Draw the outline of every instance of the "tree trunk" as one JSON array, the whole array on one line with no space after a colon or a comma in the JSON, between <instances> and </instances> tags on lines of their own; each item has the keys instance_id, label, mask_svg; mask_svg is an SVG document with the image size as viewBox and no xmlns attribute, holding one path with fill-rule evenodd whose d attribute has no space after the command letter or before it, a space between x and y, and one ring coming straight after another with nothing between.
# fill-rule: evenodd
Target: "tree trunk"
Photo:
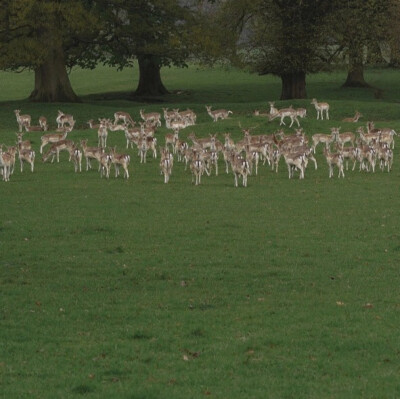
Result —
<instances>
[{"instance_id":1,"label":"tree trunk","mask_svg":"<svg viewBox=\"0 0 400 399\"><path fill-rule=\"evenodd\" d=\"M134 94L141 96L158 96L170 93L165 87L162 82L160 73L161 67L156 56L150 55L138 55L139 73L139 81L138 86Z\"/></svg>"},{"instance_id":2,"label":"tree trunk","mask_svg":"<svg viewBox=\"0 0 400 399\"><path fill-rule=\"evenodd\" d=\"M80 102L79 98L74 92L72 88L66 68L63 50L61 49L53 49L43 64L35 69L35 84L34 89L30 95L29 100L35 102Z\"/></svg>"},{"instance_id":3,"label":"tree trunk","mask_svg":"<svg viewBox=\"0 0 400 399\"><path fill-rule=\"evenodd\" d=\"M362 48L358 47L353 47L349 49L349 58L348 73L347 78L345 82L341 87L352 87L367 88L372 87L364 80L364 74L363 53Z\"/></svg>"},{"instance_id":4,"label":"tree trunk","mask_svg":"<svg viewBox=\"0 0 400 399\"><path fill-rule=\"evenodd\" d=\"M306 87L306 76L305 72L294 72L292 73L284 74L280 76L282 83L281 100L296 99L302 99L307 98Z\"/></svg>"}]
</instances>

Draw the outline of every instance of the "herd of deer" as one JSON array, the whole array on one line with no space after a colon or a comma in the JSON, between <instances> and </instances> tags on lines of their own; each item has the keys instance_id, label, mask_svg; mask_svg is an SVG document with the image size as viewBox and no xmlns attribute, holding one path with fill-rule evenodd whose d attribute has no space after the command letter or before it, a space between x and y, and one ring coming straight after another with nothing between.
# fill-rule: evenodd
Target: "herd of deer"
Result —
<instances>
[{"instance_id":1,"label":"herd of deer","mask_svg":"<svg viewBox=\"0 0 400 399\"><path fill-rule=\"evenodd\" d=\"M242 129L243 138L235 143L232 139L230 133L224 133L224 143L219 141L216 134L211 134L205 138L198 138L193 132L186 136L191 141L191 145L178 137L181 130L196 123L196 114L191 110L184 111L163 109L163 115L157 112L147 113L140 109L141 122L136 123L128 112L116 112L113 119L100 118L97 124L91 119L88 123L90 129L98 129L98 146L89 147L86 139L80 141L80 147L66 137L72 131L75 125L74 117L59 111L56 119L57 127L55 133L47 133L41 136L40 152L44 161L58 159L61 151L67 151L74 166L75 172L82 171L82 158L86 159L86 170L91 169L91 160L96 160L101 177L109 178L111 166L115 167L115 177L119 176L120 166L124 171L124 178L129 178L130 154L116 152L116 147L107 150L108 131L122 131L126 139L126 149L136 146L141 163L145 163L148 151L152 152L153 158L157 159L157 145L156 130L161 126L163 116L166 128L173 130L165 135L165 144L160 149L160 171L164 176L164 182L168 183L174 164L174 158L185 164L185 171L189 166L192 176L192 182L198 186L204 173L210 175L213 168L218 176L218 160L221 155L225 163L226 174L230 168L234 176L234 184L237 188L241 177L243 186L247 186L247 176L253 173L258 174L258 162L268 163L274 171L278 172L279 162L282 156L288 168L289 179L298 171L299 178L303 180L308 162L312 161L317 170L317 162L314 155L319 144L325 145L323 152L329 168L329 178L333 176L334 166L338 168L340 176L344 177L344 164L353 161L353 171L358 161L360 170L374 171L377 161L381 169L391 170L393 159L394 137L397 133L392 129L377 129L372 122L367 122L367 133L362 126L357 129L358 137L352 132L340 133L340 128L331 128L331 134L315 134L311 136L311 146L307 135L300 127L299 118L305 118L307 112L305 108L290 108L278 109L270 102L270 110L266 113L255 111L255 116L267 116L269 120L280 119L280 125L285 125L284 118L290 118L291 122L290 127L296 122L295 134L286 135L281 129L272 134L252 135L250 129ZM6 151L0 145L0 171L4 181L8 181L13 172L17 153L22 173L24 163L29 163L34 172L35 153L29 140L23 140L23 132L47 131L49 127L45 117L40 117L38 126L31 126L31 115L21 115L21 110L15 110L19 130L16 145L8 147ZM314 98L311 103L317 111L317 119L329 118L329 103L319 103ZM232 111L222 109L213 111L211 106L206 106L207 112L214 122L228 118ZM357 122L362 115L357 111L354 117L343 119L344 122ZM43 154L44 147L50 143L50 148ZM336 152L331 152L333 146Z\"/></svg>"}]
</instances>

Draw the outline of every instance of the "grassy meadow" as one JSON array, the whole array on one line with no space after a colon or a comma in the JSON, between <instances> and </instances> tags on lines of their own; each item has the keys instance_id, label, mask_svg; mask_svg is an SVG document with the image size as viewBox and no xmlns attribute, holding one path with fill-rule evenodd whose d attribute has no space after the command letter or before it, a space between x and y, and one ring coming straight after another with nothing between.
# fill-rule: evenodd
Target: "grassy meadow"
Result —
<instances>
[{"instance_id":1,"label":"grassy meadow","mask_svg":"<svg viewBox=\"0 0 400 399\"><path fill-rule=\"evenodd\" d=\"M203 176L201 186L192 185L190 172L176 161L169 184L164 184L157 161L149 156L146 164L140 164L135 150L126 150L123 132L110 132L107 143L131 154L130 179L114 178L114 168L108 181L94 169L77 174L63 151L60 163L43 163L39 154L40 132L25 134L32 142L37 155L34 174L26 166L21 174L18 162L9 183L0 182L0 396L7 398L122 398L126 399L249 398L400 398L400 287L399 138L396 143L392 172L345 171L345 179L329 178L321 146L317 150L318 170L309 165L304 180L290 179L282 159L278 174L261 165L257 176L250 175L247 188L235 188L233 174L226 174L221 158L219 175ZM268 110L268 101L275 101L278 108L291 105L307 108L308 115L301 123L307 134L328 133L331 126L353 131L372 119L377 127L391 127L400 132L400 70L370 70L366 74L367 81L384 91L377 99L374 90L339 88L345 78L345 72L323 73L307 77L308 100L279 101L280 81L274 77L253 75L234 70L217 69L211 70L192 66L185 70L163 69L163 82L172 93L159 102L130 101L127 94L137 85L137 69L120 71L103 67L90 71L73 70L70 77L74 88L83 101L79 104L32 104L25 100L33 86L33 75L28 72L20 74L0 73L0 143L14 145L17 126L13 109L31 114L34 122L43 114L54 129L58 109L73 114L78 124L68 137L76 141L86 137L91 145L97 145L97 132L86 127L87 120L113 116L115 111L126 111L139 121L139 110L161 111L161 107L192 109L198 114L197 124L180 132L183 139L193 130L200 138L216 132L222 142L224 132L230 132L235 140L243 138L239 125L253 128L253 134L273 133L280 123L251 115L254 109ZM309 103L313 97L331 104L330 120L317 121L315 108ZM213 124L203 105L233 110L230 119ZM342 118L353 116L356 109L364 115L357 124L341 123ZM164 145L165 126L157 130L158 143Z\"/></svg>"}]
</instances>

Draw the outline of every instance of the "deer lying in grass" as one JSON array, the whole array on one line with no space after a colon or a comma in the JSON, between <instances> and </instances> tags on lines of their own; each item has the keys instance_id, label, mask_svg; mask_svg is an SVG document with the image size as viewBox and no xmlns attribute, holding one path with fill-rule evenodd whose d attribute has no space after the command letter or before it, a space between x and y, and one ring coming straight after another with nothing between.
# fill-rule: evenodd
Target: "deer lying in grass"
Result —
<instances>
[{"instance_id":1,"label":"deer lying in grass","mask_svg":"<svg viewBox=\"0 0 400 399\"><path fill-rule=\"evenodd\" d=\"M26 114L24 115L22 115L20 114L21 110L14 110L19 128L19 132L22 132L22 128L27 126L29 127L31 123L31 116Z\"/></svg>"},{"instance_id":2,"label":"deer lying in grass","mask_svg":"<svg viewBox=\"0 0 400 399\"><path fill-rule=\"evenodd\" d=\"M359 119L359 118L363 116L360 112L356 111L354 117L350 117L342 119L342 122L344 122L357 123Z\"/></svg>"},{"instance_id":3,"label":"deer lying in grass","mask_svg":"<svg viewBox=\"0 0 400 399\"><path fill-rule=\"evenodd\" d=\"M213 122L217 122L219 118L220 119L223 120L223 119L227 119L229 116L229 114L233 114L233 112L229 110L224 109L212 110L212 106L206 106L207 113L208 113L213 120Z\"/></svg>"},{"instance_id":4,"label":"deer lying in grass","mask_svg":"<svg viewBox=\"0 0 400 399\"><path fill-rule=\"evenodd\" d=\"M313 98L311 104L313 104L314 105L317 112L317 121L321 116L321 120L323 120L323 115L325 110L326 118L327 119L329 120L329 109L330 107L328 103L324 102L319 103L315 98Z\"/></svg>"}]
</instances>

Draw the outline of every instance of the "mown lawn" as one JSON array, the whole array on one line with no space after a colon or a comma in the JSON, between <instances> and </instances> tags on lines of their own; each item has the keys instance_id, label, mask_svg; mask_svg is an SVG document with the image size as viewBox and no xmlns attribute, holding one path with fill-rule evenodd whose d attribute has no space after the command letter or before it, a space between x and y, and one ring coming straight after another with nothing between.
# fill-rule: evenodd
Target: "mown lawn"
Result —
<instances>
[{"instance_id":1,"label":"mown lawn","mask_svg":"<svg viewBox=\"0 0 400 399\"><path fill-rule=\"evenodd\" d=\"M250 176L247 188L233 186L233 174L226 174L221 159L219 175L204 176L200 186L192 186L190 172L176 161L169 185L164 185L157 161L149 157L146 164L140 164L135 150L127 150L132 158L130 180L101 178L96 169L76 174L63 152L60 164L42 163L39 155L40 133L30 133L37 155L34 174L18 165L9 183L0 182L0 280L1 286L0 329L0 389L4 398L200 398L400 398L400 277L399 154L397 141L392 172L345 171L345 179L330 178L320 147L317 152L318 170L308 167L304 180L289 180L283 161L277 174L261 165L258 176ZM254 134L273 133L280 125L252 115L254 108L267 109L270 100L280 107L291 105L307 107L308 117L301 122L307 134L326 133L334 126L355 130L355 125L340 122L358 109L364 116L356 126L365 126L366 120L400 131L399 104L400 72L391 70L368 70L367 80L384 90L382 99L375 99L374 90L340 89L345 73L310 75L307 88L310 100L279 102L280 82L275 77L251 75L233 70L210 70L193 66L186 70L166 69L162 78L172 92L163 103L147 103L128 100L125 92L135 89L136 71L99 68L94 71L72 71L71 80L83 104L31 104L25 101L32 84L32 75L0 73L0 142L12 146L17 128L13 109L31 114L34 120L44 114L54 127L58 108L75 116L78 127L68 136L76 141L87 137L91 145L97 145L97 132L87 128L86 120L112 116L116 110L128 111L138 121L140 109L160 111L161 107L193 109L198 113L198 124L181 132L182 139L192 130L200 137L216 132L222 142L224 132L230 131L235 140L243 137L239 127L253 127ZM234 113L230 119L213 124L203 105L230 108ZM318 121L310 98L331 103L331 120ZM126 145L122 132L110 133L108 143L122 151ZM162 146L167 129L163 126L156 135Z\"/></svg>"}]
</instances>

